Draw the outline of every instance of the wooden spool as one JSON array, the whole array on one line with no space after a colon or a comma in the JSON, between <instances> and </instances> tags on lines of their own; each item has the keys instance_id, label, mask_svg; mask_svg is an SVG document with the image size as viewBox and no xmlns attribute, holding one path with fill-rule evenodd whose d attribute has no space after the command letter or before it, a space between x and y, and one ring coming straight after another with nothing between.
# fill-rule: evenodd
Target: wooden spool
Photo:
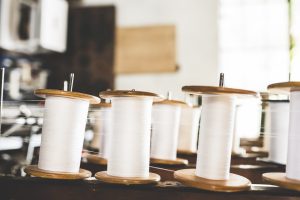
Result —
<instances>
[{"instance_id":1,"label":"wooden spool","mask_svg":"<svg viewBox=\"0 0 300 200\"><path fill-rule=\"evenodd\" d=\"M222 192L235 192L242 191L250 189L251 182L247 178L234 174L230 173L230 176L228 180L212 180L199 177L195 175L195 169L185 169L183 170L179 170L174 173L174 178L186 185L197 188L207 190ZM187 93L197 95L230 95L239 96L241 97L247 95L254 96L258 95L255 91L236 89L232 88L228 88L220 86L219 87L209 86L184 86L181 90Z\"/></svg>"},{"instance_id":2,"label":"wooden spool","mask_svg":"<svg viewBox=\"0 0 300 200\"><path fill-rule=\"evenodd\" d=\"M246 178L239 175L234 174L230 173L230 176L228 180L212 180L199 177L195 175L195 169L182 169L184 170L179 170L174 173L174 175L175 179L184 184L188 186L211 191L222 192L237 192L242 191L249 190L251 186L251 182Z\"/></svg>"},{"instance_id":3,"label":"wooden spool","mask_svg":"<svg viewBox=\"0 0 300 200\"><path fill-rule=\"evenodd\" d=\"M268 182L275 185L288 189L293 190L300 191L300 181L298 180L296 180L290 179L286 177L286 173L274 172L270 172L272 173L264 173L263 175L263 179Z\"/></svg>"},{"instance_id":4,"label":"wooden spool","mask_svg":"<svg viewBox=\"0 0 300 200\"><path fill-rule=\"evenodd\" d=\"M82 156L85 157L89 163L91 163L101 165L107 165L107 159L104 158L99 156L100 155L94 154L86 154Z\"/></svg>"},{"instance_id":5,"label":"wooden spool","mask_svg":"<svg viewBox=\"0 0 300 200\"><path fill-rule=\"evenodd\" d=\"M188 160L184 159L178 158L175 160L157 159L159 158L151 158L150 161L151 164L164 165L188 165Z\"/></svg>"},{"instance_id":6,"label":"wooden spool","mask_svg":"<svg viewBox=\"0 0 300 200\"><path fill-rule=\"evenodd\" d=\"M116 184L127 185L140 185L155 184L159 182L160 180L160 176L157 174L153 173L149 173L149 177L121 177L111 176L107 174L107 171L100 171L102 172L98 172L95 174L95 178L106 183Z\"/></svg>"},{"instance_id":7,"label":"wooden spool","mask_svg":"<svg viewBox=\"0 0 300 200\"><path fill-rule=\"evenodd\" d=\"M92 175L90 171L82 169L80 169L78 173L62 172L57 172L39 169L37 165L32 165L25 167L24 171L28 174L32 176L37 177L50 179L54 179L71 180L78 180L88 178Z\"/></svg>"},{"instance_id":8,"label":"wooden spool","mask_svg":"<svg viewBox=\"0 0 300 200\"><path fill-rule=\"evenodd\" d=\"M264 173L262 176L264 180L272 184L277 185L284 188L294 190L300 191L300 181L287 178L285 173L273 172L269 172L271 173ZM288 94L293 91L300 91L300 82L282 82L278 83L275 83L268 86L268 90L273 93L279 93Z\"/></svg>"},{"instance_id":9,"label":"wooden spool","mask_svg":"<svg viewBox=\"0 0 300 200\"><path fill-rule=\"evenodd\" d=\"M28 166L23 170L29 175L43 178L54 179L72 179L70 180L79 179L83 179L87 178L91 176L91 172L87 170L81 169L80 168L78 173L66 172L59 172L40 169L35 165L31 165L33 166ZM66 91L61 90L49 89L39 89L34 91L35 95L40 97L45 98L48 96L56 96L74 99L79 99L87 101L91 104L99 104L101 100L97 97L83 93Z\"/></svg>"},{"instance_id":10,"label":"wooden spool","mask_svg":"<svg viewBox=\"0 0 300 200\"><path fill-rule=\"evenodd\" d=\"M96 172L95 176L97 179L107 183L115 184L130 185L137 185L154 184L160 181L160 176L157 174L153 173L149 173L149 177L123 177L111 176L107 174L107 171ZM148 97L153 98L153 101L160 101L164 98L163 97L154 93L146 92L142 91L128 90L117 90L113 91L104 91L99 93L99 96L104 99L109 99L113 97L130 97L143 98Z\"/></svg>"}]
</instances>

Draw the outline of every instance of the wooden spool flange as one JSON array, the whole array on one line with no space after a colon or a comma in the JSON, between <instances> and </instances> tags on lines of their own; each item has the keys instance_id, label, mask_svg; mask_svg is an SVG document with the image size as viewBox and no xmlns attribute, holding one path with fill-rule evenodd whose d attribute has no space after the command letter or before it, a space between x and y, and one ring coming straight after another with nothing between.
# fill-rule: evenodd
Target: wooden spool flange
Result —
<instances>
[{"instance_id":1,"label":"wooden spool flange","mask_svg":"<svg viewBox=\"0 0 300 200\"><path fill-rule=\"evenodd\" d=\"M279 82L281 83L277 83L271 84L267 87L270 92L273 93L278 93L287 94L291 92L292 91L299 91L300 87L300 82Z\"/></svg>"},{"instance_id":2,"label":"wooden spool flange","mask_svg":"<svg viewBox=\"0 0 300 200\"><path fill-rule=\"evenodd\" d=\"M166 165L188 165L188 160L179 158L176 158L176 160L159 159L157 159L159 158L150 158L150 162L151 164Z\"/></svg>"},{"instance_id":3,"label":"wooden spool flange","mask_svg":"<svg viewBox=\"0 0 300 200\"><path fill-rule=\"evenodd\" d=\"M101 165L107 165L107 159L104 158L99 156L100 155L92 154L86 154L82 156L85 157L89 163L91 163Z\"/></svg>"},{"instance_id":4,"label":"wooden spool flange","mask_svg":"<svg viewBox=\"0 0 300 200\"><path fill-rule=\"evenodd\" d=\"M272 173L264 173L262 176L264 180L272 184L288 189L293 190L300 191L300 180L296 180L290 179L286 177L286 173L274 172L270 172Z\"/></svg>"},{"instance_id":5,"label":"wooden spool flange","mask_svg":"<svg viewBox=\"0 0 300 200\"><path fill-rule=\"evenodd\" d=\"M158 183L160 180L160 176L157 174L153 173L149 173L149 177L123 177L111 176L107 174L107 171L100 171L102 172L97 172L94 177L101 181L107 183L115 184L128 185L139 185L154 184Z\"/></svg>"},{"instance_id":6,"label":"wooden spool flange","mask_svg":"<svg viewBox=\"0 0 300 200\"><path fill-rule=\"evenodd\" d=\"M232 173L230 173L230 176L228 180L212 180L199 177L195 175L195 169L182 169L184 170L179 170L174 173L174 175L175 179L187 186L188 186L200 189L218 192L237 192L242 191L249 190L251 186L251 182L246 178Z\"/></svg>"},{"instance_id":7,"label":"wooden spool flange","mask_svg":"<svg viewBox=\"0 0 300 200\"><path fill-rule=\"evenodd\" d=\"M92 175L90 171L84 169L80 169L78 173L60 172L51 171L39 169L38 166L34 165L30 165L30 166L25 167L24 171L28 174L32 176L43 178L52 179L72 180L78 180L88 178Z\"/></svg>"},{"instance_id":8,"label":"wooden spool flange","mask_svg":"<svg viewBox=\"0 0 300 200\"><path fill-rule=\"evenodd\" d=\"M197 152L196 151L182 150L178 149L177 152L177 154L190 155L197 155Z\"/></svg>"},{"instance_id":9,"label":"wooden spool flange","mask_svg":"<svg viewBox=\"0 0 300 200\"><path fill-rule=\"evenodd\" d=\"M57 96L69 98L75 99L79 99L89 101L90 104L98 104L100 103L100 99L97 97L90 95L82 93L76 92L65 91L61 90L49 89L39 89L34 91L35 95L40 97L45 98L48 96Z\"/></svg>"},{"instance_id":10,"label":"wooden spool flange","mask_svg":"<svg viewBox=\"0 0 300 200\"><path fill-rule=\"evenodd\" d=\"M208 86L184 86L183 88L182 86L182 91L186 92L190 94L199 95L204 94L221 95L219 94L227 95L225 94L232 95L248 95L257 96L258 94L258 93L253 91L247 90L238 89L222 87Z\"/></svg>"},{"instance_id":11,"label":"wooden spool flange","mask_svg":"<svg viewBox=\"0 0 300 200\"><path fill-rule=\"evenodd\" d=\"M141 91L129 90L117 90L113 91L104 91L99 93L99 96L104 99L111 99L113 97L135 97L139 98L152 97L154 102L163 100L163 97L154 93Z\"/></svg>"}]
</instances>

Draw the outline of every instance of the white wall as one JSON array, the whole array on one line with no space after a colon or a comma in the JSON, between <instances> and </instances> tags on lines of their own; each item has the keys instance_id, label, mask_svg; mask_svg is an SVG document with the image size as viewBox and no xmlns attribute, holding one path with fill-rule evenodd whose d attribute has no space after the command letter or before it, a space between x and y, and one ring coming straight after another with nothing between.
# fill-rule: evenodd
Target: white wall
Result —
<instances>
[{"instance_id":1,"label":"white wall","mask_svg":"<svg viewBox=\"0 0 300 200\"><path fill-rule=\"evenodd\" d=\"M116 89L132 89L150 91L156 92L165 95L167 91L171 91L174 98L182 98L183 94L181 91L181 86L194 84L201 85L216 85L218 81L218 73L219 73L217 60L218 56L217 24L218 18L218 0L83 0L86 5L112 4L116 5L117 11L117 22L118 26L141 26L159 24L175 24L177 28L177 59L180 70L174 73L152 74L118 75L116 78Z\"/></svg>"}]
</instances>

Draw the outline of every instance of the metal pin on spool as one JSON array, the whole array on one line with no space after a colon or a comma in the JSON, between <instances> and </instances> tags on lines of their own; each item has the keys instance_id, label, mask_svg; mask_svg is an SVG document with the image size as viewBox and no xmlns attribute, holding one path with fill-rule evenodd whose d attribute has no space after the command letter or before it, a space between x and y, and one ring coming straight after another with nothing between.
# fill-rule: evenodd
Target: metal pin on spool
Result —
<instances>
[{"instance_id":1,"label":"metal pin on spool","mask_svg":"<svg viewBox=\"0 0 300 200\"><path fill-rule=\"evenodd\" d=\"M69 90L71 93L73 89L74 77L74 73L71 73L70 76L69 86Z\"/></svg>"},{"instance_id":2,"label":"metal pin on spool","mask_svg":"<svg viewBox=\"0 0 300 200\"><path fill-rule=\"evenodd\" d=\"M224 73L220 73L219 83L219 87L224 87Z\"/></svg>"}]
</instances>

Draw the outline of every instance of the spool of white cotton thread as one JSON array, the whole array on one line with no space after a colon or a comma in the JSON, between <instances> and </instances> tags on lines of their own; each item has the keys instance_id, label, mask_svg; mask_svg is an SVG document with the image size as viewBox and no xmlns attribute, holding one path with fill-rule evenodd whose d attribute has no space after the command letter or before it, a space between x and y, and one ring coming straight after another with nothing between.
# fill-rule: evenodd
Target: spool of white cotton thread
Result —
<instances>
[{"instance_id":1,"label":"spool of white cotton thread","mask_svg":"<svg viewBox=\"0 0 300 200\"><path fill-rule=\"evenodd\" d=\"M152 119L152 124L151 147L151 158L169 160L177 160L177 150L179 127L180 120L181 106L185 106L187 105L183 102L172 100L163 100L165 101L158 102L153 104Z\"/></svg>"},{"instance_id":2,"label":"spool of white cotton thread","mask_svg":"<svg viewBox=\"0 0 300 200\"><path fill-rule=\"evenodd\" d=\"M99 98L93 96L75 92L56 90L49 90L45 89L43 90L36 90L35 94L39 96L46 97L42 133L42 137L38 167L33 170L29 167L29 171L33 176L38 170L43 170L42 173L59 173L57 177L66 173L66 177L61 177L68 179L71 175L73 179L82 178L80 174L80 163L87 117L89 105L89 103L99 103ZM79 173L78 177L75 176ZM47 178L47 175L43 176Z\"/></svg>"},{"instance_id":3,"label":"spool of white cotton thread","mask_svg":"<svg viewBox=\"0 0 300 200\"><path fill-rule=\"evenodd\" d=\"M202 98L202 115L200 125L200 130L198 150L197 156L196 171L196 175L203 178L214 180L227 180L229 177L231 154L231 149L232 143L234 122L235 106L235 97L228 95L204 95Z\"/></svg>"},{"instance_id":4,"label":"spool of white cotton thread","mask_svg":"<svg viewBox=\"0 0 300 200\"><path fill-rule=\"evenodd\" d=\"M230 172L230 164L233 132L235 109L235 101L237 97L248 96L254 96L258 93L252 91L223 87L224 74L220 74L220 87L206 86L184 86L182 90L190 94L195 94L202 95L202 110L200 124L200 130L196 169L185 169L176 171L174 174L175 179L186 185L206 190L228 192L236 192L250 189L251 182L247 178L231 173Z\"/></svg>"},{"instance_id":5,"label":"spool of white cotton thread","mask_svg":"<svg viewBox=\"0 0 300 200\"><path fill-rule=\"evenodd\" d=\"M95 119L94 122L94 137L91 143L91 147L98 149L99 149L99 151L98 155L102 158L103 158L107 159L109 154L109 142L111 134L111 125L112 127L111 120L111 104L109 103L101 103L94 106L94 110L93 115Z\"/></svg>"},{"instance_id":6,"label":"spool of white cotton thread","mask_svg":"<svg viewBox=\"0 0 300 200\"><path fill-rule=\"evenodd\" d=\"M201 111L201 107L196 106L192 107L193 106L189 106L187 107L182 107L181 114L179 132L178 145L177 150L178 148L178 152L180 152L185 153L183 152L195 153L197 150L197 144L199 129L200 117Z\"/></svg>"},{"instance_id":7,"label":"spool of white cotton thread","mask_svg":"<svg viewBox=\"0 0 300 200\"><path fill-rule=\"evenodd\" d=\"M98 179L105 182L119 184L145 184L154 183L160 180L160 176L153 173L149 173L150 149L151 114L153 101L160 97L153 93L131 90L133 91L123 90L116 91L106 91L100 93L101 98L110 99L112 104L112 129L110 141L110 147L107 166L107 171L98 172L94 175Z\"/></svg>"},{"instance_id":8,"label":"spool of white cotton thread","mask_svg":"<svg viewBox=\"0 0 300 200\"><path fill-rule=\"evenodd\" d=\"M286 170L286 177L292 179L300 181L300 144L300 126L299 122L300 116L300 90L295 90L297 91L292 91L290 95L290 117L288 141L288 152Z\"/></svg>"},{"instance_id":9,"label":"spool of white cotton thread","mask_svg":"<svg viewBox=\"0 0 300 200\"><path fill-rule=\"evenodd\" d=\"M289 110L290 104L288 100L275 100L269 102L270 110L270 132L265 133L265 137L269 138L269 155L267 159L268 160L272 162L285 165L287 161L288 140L289 122Z\"/></svg>"}]
</instances>

